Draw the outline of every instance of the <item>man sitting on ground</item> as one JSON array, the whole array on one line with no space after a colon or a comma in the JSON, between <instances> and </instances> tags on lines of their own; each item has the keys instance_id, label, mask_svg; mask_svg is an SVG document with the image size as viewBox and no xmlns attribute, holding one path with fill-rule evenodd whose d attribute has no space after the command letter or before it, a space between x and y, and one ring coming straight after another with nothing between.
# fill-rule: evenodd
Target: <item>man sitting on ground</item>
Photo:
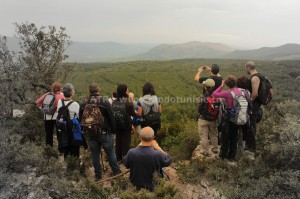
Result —
<instances>
[{"instance_id":1,"label":"man sitting on ground","mask_svg":"<svg viewBox=\"0 0 300 199\"><path fill-rule=\"evenodd\" d=\"M126 168L130 169L130 182L134 185L139 189L143 188L152 191L154 190L153 175L155 171L159 172L162 168L171 165L172 159L167 153L162 150L154 139L154 133L153 129L149 127L144 127L146 128L141 129L139 133L141 139L141 143L135 148L129 150L127 154L124 158L123 162Z\"/></svg>"}]
</instances>

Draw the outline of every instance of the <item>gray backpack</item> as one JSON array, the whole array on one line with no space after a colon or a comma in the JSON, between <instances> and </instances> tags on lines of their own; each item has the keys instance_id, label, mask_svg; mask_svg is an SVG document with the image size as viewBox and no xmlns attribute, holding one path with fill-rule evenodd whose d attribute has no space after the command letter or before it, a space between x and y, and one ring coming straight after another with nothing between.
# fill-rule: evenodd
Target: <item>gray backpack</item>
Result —
<instances>
[{"instance_id":1,"label":"gray backpack","mask_svg":"<svg viewBox=\"0 0 300 199\"><path fill-rule=\"evenodd\" d=\"M249 110L248 108L249 102L248 102L250 98L249 93L245 90L244 89L240 89L241 93L240 95L236 95L233 91L230 91L231 96L232 94L233 100L233 106L231 110L230 111L230 121L238 125L244 125L248 123L249 121Z\"/></svg>"},{"instance_id":2,"label":"gray backpack","mask_svg":"<svg viewBox=\"0 0 300 199\"><path fill-rule=\"evenodd\" d=\"M42 104L42 108L41 109L43 113L47 115L51 115L53 116L56 111L57 108L55 104L56 95L51 93L48 93L45 97Z\"/></svg>"}]
</instances>

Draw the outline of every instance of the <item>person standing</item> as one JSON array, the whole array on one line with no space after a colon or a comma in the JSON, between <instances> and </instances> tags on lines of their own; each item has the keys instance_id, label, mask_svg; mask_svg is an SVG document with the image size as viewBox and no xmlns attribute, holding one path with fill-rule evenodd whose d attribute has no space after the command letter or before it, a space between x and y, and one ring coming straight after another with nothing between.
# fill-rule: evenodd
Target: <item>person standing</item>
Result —
<instances>
[{"instance_id":1,"label":"person standing","mask_svg":"<svg viewBox=\"0 0 300 199\"><path fill-rule=\"evenodd\" d=\"M154 130L150 127L145 127L139 132L141 143L135 148L129 150L127 154L124 158L123 163L127 169L130 169L130 180L133 185L138 189L146 189L150 191L154 191L153 176L154 172L161 172L162 168L170 165L173 159L165 152L161 148L154 139Z\"/></svg>"},{"instance_id":2,"label":"person standing","mask_svg":"<svg viewBox=\"0 0 300 199\"><path fill-rule=\"evenodd\" d=\"M120 84L117 88L117 99L112 103L112 107L116 123L116 153L117 161L122 161L123 157L126 155L130 148L131 140L131 134L133 121L132 118L135 114L134 107L132 102L129 98L129 92L128 88L126 84Z\"/></svg>"},{"instance_id":3,"label":"person standing","mask_svg":"<svg viewBox=\"0 0 300 199\"><path fill-rule=\"evenodd\" d=\"M137 104L138 106L138 110L136 114L136 115L141 117L140 123L142 128L149 126L150 127L154 130L155 134L157 134L157 133L161 127L160 116L162 112L162 106L159 99L156 95L154 87L150 82L146 82L143 87L142 89L143 95L139 100ZM150 112L152 116L153 117L148 117Z\"/></svg>"},{"instance_id":4,"label":"person standing","mask_svg":"<svg viewBox=\"0 0 300 199\"><path fill-rule=\"evenodd\" d=\"M231 75L229 75L222 83L213 93L212 96L218 98L224 98L226 101L227 106L225 107L227 111L223 119L224 120L225 128L223 129L222 130L220 156L221 159L227 159L232 162L236 160L235 159L237 153L238 131L238 125L231 121L230 120L230 111L233 107L233 103L234 99L231 93L232 92L236 95L238 96L242 94L240 90L237 87L237 78ZM225 84L230 89L222 91Z\"/></svg>"},{"instance_id":5,"label":"person standing","mask_svg":"<svg viewBox=\"0 0 300 199\"><path fill-rule=\"evenodd\" d=\"M57 136L56 120L58 112L57 111L58 100L65 98L61 92L62 85L58 82L54 82L51 87L51 92L48 92L43 95L36 101L36 105L43 111L44 115L44 126L46 134L46 145L53 147L53 137L54 129L56 129L56 133L58 142L58 148L60 152L63 152L60 144L58 134Z\"/></svg>"},{"instance_id":6,"label":"person standing","mask_svg":"<svg viewBox=\"0 0 300 199\"><path fill-rule=\"evenodd\" d=\"M218 154L219 151L218 140L217 126L216 121L218 117L219 109L219 105L220 103L218 98L213 98L212 96L215 84L214 80L212 79L208 79L203 82L205 90L205 94L204 92L200 97L198 108L199 116L198 123L198 127L200 138L200 147L206 155L210 156L211 154L210 149L214 154Z\"/></svg>"},{"instance_id":7,"label":"person standing","mask_svg":"<svg viewBox=\"0 0 300 199\"><path fill-rule=\"evenodd\" d=\"M212 64L212 66L211 67L207 66L200 66L198 70L198 72L195 76L194 80L197 82L202 83L208 79L209 78L213 79L215 81L215 85L214 90L218 88L222 83L223 78L222 77L219 73L219 66L216 64ZM201 77L201 75L204 70L210 72L210 76L205 77ZM203 94L205 92L204 88L203 90Z\"/></svg>"},{"instance_id":8,"label":"person standing","mask_svg":"<svg viewBox=\"0 0 300 199\"><path fill-rule=\"evenodd\" d=\"M95 181L101 180L102 176L102 170L100 162L100 151L102 146L107 156L110 166L112 170L112 175L116 175L122 172L121 171L117 163L116 156L114 149L114 142L113 135L116 131L116 125L112 109L110 103L100 95L100 89L98 85L94 83L89 85L89 97L85 98L84 102L80 106L80 121L82 122L84 112L85 108L88 104L96 104L99 109L101 113L101 118L103 122L102 126L99 128L95 134L87 135L87 140L91 153L93 165L95 173Z\"/></svg>"},{"instance_id":9,"label":"person standing","mask_svg":"<svg viewBox=\"0 0 300 199\"><path fill-rule=\"evenodd\" d=\"M260 74L257 71L255 62L251 61L248 61L245 65L246 70L249 75L251 75L250 80L250 85L249 89L251 93L252 107L252 112L250 116L250 129L247 141L247 149L252 152L255 153L256 149L256 132L257 124L260 120L262 115L261 103L258 99L258 94L260 87L260 77L259 79Z\"/></svg>"},{"instance_id":10,"label":"person standing","mask_svg":"<svg viewBox=\"0 0 300 199\"><path fill-rule=\"evenodd\" d=\"M78 143L74 141L73 128L73 120L74 118L78 119L79 117L79 110L80 106L77 102L72 100L72 96L73 97L75 93L74 87L71 83L67 83L69 84L64 85L63 89L64 99L60 99L58 102L57 110L60 110L61 107L66 107L68 110L69 114L67 123L70 122L70 125L68 123L66 127L70 126L65 133L68 135L66 136L60 136L60 139L64 139L66 140L61 140L62 143L65 143L63 147L64 158L66 159L68 155L70 155L79 158L80 150L80 146L83 144L87 150L87 146L85 140L83 136L82 137L83 143Z\"/></svg>"}]
</instances>

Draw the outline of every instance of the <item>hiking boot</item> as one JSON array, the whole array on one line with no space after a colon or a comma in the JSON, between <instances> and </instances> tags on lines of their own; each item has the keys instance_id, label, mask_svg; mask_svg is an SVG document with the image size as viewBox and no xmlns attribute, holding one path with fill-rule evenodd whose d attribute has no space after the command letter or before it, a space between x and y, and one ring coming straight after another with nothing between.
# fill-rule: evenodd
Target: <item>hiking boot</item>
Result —
<instances>
[{"instance_id":1,"label":"hiking boot","mask_svg":"<svg viewBox=\"0 0 300 199\"><path fill-rule=\"evenodd\" d=\"M211 149L212 153L217 154L219 154L219 147L214 147Z\"/></svg>"},{"instance_id":2,"label":"hiking boot","mask_svg":"<svg viewBox=\"0 0 300 199\"><path fill-rule=\"evenodd\" d=\"M230 166L235 167L237 166L237 162L235 160L231 159L229 159L227 163L229 167Z\"/></svg>"},{"instance_id":3,"label":"hiking boot","mask_svg":"<svg viewBox=\"0 0 300 199\"><path fill-rule=\"evenodd\" d=\"M247 150L244 150L244 154L247 159L251 161L255 161L255 153L252 152Z\"/></svg>"}]
</instances>

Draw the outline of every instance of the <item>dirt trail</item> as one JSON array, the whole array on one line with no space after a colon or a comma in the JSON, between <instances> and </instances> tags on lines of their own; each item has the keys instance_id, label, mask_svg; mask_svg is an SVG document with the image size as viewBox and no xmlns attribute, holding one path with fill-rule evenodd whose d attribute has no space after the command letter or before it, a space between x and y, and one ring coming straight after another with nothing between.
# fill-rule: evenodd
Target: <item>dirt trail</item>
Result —
<instances>
[{"instance_id":1,"label":"dirt trail","mask_svg":"<svg viewBox=\"0 0 300 199\"><path fill-rule=\"evenodd\" d=\"M226 197L221 196L221 194L209 183L205 180L201 181L201 183L196 185L188 183L189 184L183 184L177 174L177 170L171 167L167 167L166 169L165 167L165 172L169 175L170 179L169 183L173 184L173 185L179 189L179 194L180 198L193 199L205 198L206 199L216 199L220 198L223 199Z\"/></svg>"}]
</instances>

